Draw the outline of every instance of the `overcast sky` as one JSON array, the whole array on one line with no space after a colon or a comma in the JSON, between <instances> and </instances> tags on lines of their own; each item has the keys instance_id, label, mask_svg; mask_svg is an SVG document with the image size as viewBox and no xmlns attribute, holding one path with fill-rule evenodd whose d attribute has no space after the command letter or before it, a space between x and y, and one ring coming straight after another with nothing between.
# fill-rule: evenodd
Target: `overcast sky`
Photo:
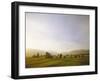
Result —
<instances>
[{"instance_id":1,"label":"overcast sky","mask_svg":"<svg viewBox=\"0 0 100 81\"><path fill-rule=\"evenodd\" d=\"M87 15L71 15L65 14L67 15L57 14L53 14L37 13L28 13L27 11L26 16L26 48L38 49L48 51L63 52L72 50L81 49L89 49L89 16Z\"/></svg>"}]
</instances>

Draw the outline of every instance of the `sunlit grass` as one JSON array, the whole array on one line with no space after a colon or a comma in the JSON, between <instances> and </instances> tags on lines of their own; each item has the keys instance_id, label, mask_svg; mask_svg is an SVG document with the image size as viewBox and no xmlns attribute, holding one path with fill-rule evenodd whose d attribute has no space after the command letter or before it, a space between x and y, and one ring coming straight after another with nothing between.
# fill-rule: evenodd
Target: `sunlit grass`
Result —
<instances>
[{"instance_id":1,"label":"sunlit grass","mask_svg":"<svg viewBox=\"0 0 100 81\"><path fill-rule=\"evenodd\" d=\"M26 56L25 61L26 59L25 63L25 67L28 68L32 68L47 67L52 67L67 66L78 66L85 65L89 65L89 52L87 52L84 54L79 53L81 54L74 54L62 55L58 55L54 56L56 55L46 54L43 55L39 54L33 54L33 56L28 56L30 57Z\"/></svg>"}]
</instances>

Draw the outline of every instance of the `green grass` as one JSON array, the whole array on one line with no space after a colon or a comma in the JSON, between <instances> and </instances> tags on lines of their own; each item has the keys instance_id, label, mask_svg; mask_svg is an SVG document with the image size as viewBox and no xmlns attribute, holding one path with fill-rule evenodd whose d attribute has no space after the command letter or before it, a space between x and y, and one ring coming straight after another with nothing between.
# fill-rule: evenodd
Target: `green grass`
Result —
<instances>
[{"instance_id":1,"label":"green grass","mask_svg":"<svg viewBox=\"0 0 100 81\"><path fill-rule=\"evenodd\" d=\"M89 65L89 54L88 54L83 55L82 53L82 56L80 56L81 54L77 54L75 57L75 55L71 55L64 57L60 57L62 58L58 57L53 56L52 58L50 57L51 58L47 58L45 55L36 57L26 57L25 60L26 58L25 67L28 68L33 68L46 67L53 67L66 66L78 66L85 65ZM79 56L81 57L77 57Z\"/></svg>"}]
</instances>

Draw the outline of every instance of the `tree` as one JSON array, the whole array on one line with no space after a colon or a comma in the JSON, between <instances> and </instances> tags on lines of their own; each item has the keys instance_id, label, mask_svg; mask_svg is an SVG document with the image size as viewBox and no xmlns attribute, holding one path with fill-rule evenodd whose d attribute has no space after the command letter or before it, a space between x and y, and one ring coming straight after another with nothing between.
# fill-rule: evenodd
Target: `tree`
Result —
<instances>
[{"instance_id":1,"label":"tree","mask_svg":"<svg viewBox=\"0 0 100 81\"><path fill-rule=\"evenodd\" d=\"M37 57L39 57L39 53L37 53Z\"/></svg>"},{"instance_id":2,"label":"tree","mask_svg":"<svg viewBox=\"0 0 100 81\"><path fill-rule=\"evenodd\" d=\"M59 54L59 57L62 58L62 54Z\"/></svg>"},{"instance_id":3,"label":"tree","mask_svg":"<svg viewBox=\"0 0 100 81\"><path fill-rule=\"evenodd\" d=\"M46 58L52 58L52 55L48 52L46 52Z\"/></svg>"}]
</instances>

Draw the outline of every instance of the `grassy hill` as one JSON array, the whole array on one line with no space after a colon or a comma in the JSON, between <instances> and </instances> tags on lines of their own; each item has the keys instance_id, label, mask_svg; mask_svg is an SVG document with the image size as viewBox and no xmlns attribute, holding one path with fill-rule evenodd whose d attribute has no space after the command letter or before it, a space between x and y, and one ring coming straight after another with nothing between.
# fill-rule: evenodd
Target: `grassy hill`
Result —
<instances>
[{"instance_id":1,"label":"grassy hill","mask_svg":"<svg viewBox=\"0 0 100 81\"><path fill-rule=\"evenodd\" d=\"M43 67L53 67L68 66L76 66L85 65L89 65L89 50L76 50L68 52L61 53L51 52L44 51L40 50L32 49L27 49L26 51L25 66L27 68L34 68L38 67L36 68Z\"/></svg>"}]
</instances>

